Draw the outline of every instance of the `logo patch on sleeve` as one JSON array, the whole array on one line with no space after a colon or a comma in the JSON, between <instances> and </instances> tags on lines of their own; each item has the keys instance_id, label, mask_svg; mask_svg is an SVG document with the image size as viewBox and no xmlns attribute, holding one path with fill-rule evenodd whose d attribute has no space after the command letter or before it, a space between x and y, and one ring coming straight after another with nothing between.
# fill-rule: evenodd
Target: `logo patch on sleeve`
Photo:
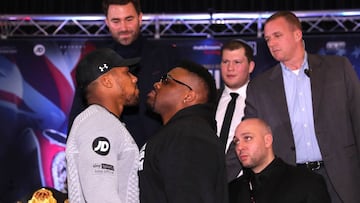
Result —
<instances>
[{"instance_id":1,"label":"logo patch on sleeve","mask_svg":"<svg viewBox=\"0 0 360 203\"><path fill-rule=\"evenodd\" d=\"M108 139L104 137L99 137L95 139L92 144L93 151L100 155L104 156L108 154L110 150L110 143Z\"/></svg>"}]
</instances>

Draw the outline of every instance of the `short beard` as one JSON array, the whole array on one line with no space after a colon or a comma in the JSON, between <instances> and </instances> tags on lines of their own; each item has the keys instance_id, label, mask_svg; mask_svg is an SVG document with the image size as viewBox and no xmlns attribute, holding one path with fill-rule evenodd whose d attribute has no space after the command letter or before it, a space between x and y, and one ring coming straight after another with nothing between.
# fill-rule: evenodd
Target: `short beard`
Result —
<instances>
[{"instance_id":1,"label":"short beard","mask_svg":"<svg viewBox=\"0 0 360 203\"><path fill-rule=\"evenodd\" d=\"M139 104L139 96L134 93L134 94L128 97L127 97L126 101L125 106L134 106L138 104Z\"/></svg>"}]
</instances>

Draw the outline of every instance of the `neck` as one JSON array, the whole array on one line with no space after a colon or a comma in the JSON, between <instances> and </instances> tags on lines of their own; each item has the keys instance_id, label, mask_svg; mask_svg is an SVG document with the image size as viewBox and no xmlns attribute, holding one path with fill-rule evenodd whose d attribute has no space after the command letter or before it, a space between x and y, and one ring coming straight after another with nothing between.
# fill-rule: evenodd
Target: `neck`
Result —
<instances>
[{"instance_id":1,"label":"neck","mask_svg":"<svg viewBox=\"0 0 360 203\"><path fill-rule=\"evenodd\" d=\"M164 125L166 125L171 118L176 114L174 113L166 113L168 114L163 114L161 115L162 119L163 126Z\"/></svg>"},{"instance_id":2,"label":"neck","mask_svg":"<svg viewBox=\"0 0 360 203\"><path fill-rule=\"evenodd\" d=\"M268 156L262 160L262 164L260 164L257 166L252 168L252 171L255 173L259 173L263 171L275 158L274 154L272 154Z\"/></svg>"},{"instance_id":3,"label":"neck","mask_svg":"<svg viewBox=\"0 0 360 203\"><path fill-rule=\"evenodd\" d=\"M124 106L119 104L113 103L108 100L103 100L93 99L89 99L88 101L88 105L95 104L102 106L104 108L117 117L120 117L121 113L122 114Z\"/></svg>"},{"instance_id":4,"label":"neck","mask_svg":"<svg viewBox=\"0 0 360 203\"><path fill-rule=\"evenodd\" d=\"M298 51L301 54L295 54L294 53L295 57L288 61L285 61L283 62L285 66L292 70L296 70L300 69L303 63L305 55L305 51L306 50L302 49Z\"/></svg>"}]
</instances>

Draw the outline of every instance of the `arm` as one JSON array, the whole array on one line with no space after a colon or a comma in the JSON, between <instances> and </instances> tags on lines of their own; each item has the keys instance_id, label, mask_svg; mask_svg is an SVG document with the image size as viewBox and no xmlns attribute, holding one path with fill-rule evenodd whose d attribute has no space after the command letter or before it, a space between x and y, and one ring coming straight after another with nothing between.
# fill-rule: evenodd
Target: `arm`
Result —
<instances>
[{"instance_id":1,"label":"arm","mask_svg":"<svg viewBox=\"0 0 360 203\"><path fill-rule=\"evenodd\" d=\"M360 102L360 82L357 74L354 69L352 65L347 58L345 58L344 65L344 71L346 86L348 100L349 106L349 111L351 119L352 124L351 122L352 129L357 146L358 153L358 157L360 157L360 110L359 106Z\"/></svg>"},{"instance_id":2,"label":"arm","mask_svg":"<svg viewBox=\"0 0 360 203\"><path fill-rule=\"evenodd\" d=\"M97 136L95 136L101 134L101 132L95 131L92 136L84 136L83 135L84 139L80 140L78 166L80 183L82 191L86 201L90 203L93 202L95 203L100 202L122 202L119 196L118 191L118 182L119 184L118 173L119 169L117 165L117 155L116 151L118 150L114 140L107 137L109 141L110 145L110 152L106 155L101 155L97 153L93 150L93 142ZM94 144L97 145L98 143Z\"/></svg>"}]
</instances>

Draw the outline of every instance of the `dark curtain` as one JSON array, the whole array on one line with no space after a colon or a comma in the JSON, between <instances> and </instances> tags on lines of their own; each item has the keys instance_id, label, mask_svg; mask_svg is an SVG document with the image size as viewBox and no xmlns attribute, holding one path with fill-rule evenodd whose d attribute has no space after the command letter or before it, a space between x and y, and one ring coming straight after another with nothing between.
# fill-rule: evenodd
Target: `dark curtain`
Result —
<instances>
[{"instance_id":1,"label":"dark curtain","mask_svg":"<svg viewBox=\"0 0 360 203\"><path fill-rule=\"evenodd\" d=\"M301 11L312 10L327 10L350 9L360 9L360 0L245 0L247 1L241 0L140 0L142 5L142 9L144 13L193 13L216 12L251 12L266 11L289 10ZM101 14L101 0L0 0L0 14L65 14Z\"/></svg>"}]
</instances>

